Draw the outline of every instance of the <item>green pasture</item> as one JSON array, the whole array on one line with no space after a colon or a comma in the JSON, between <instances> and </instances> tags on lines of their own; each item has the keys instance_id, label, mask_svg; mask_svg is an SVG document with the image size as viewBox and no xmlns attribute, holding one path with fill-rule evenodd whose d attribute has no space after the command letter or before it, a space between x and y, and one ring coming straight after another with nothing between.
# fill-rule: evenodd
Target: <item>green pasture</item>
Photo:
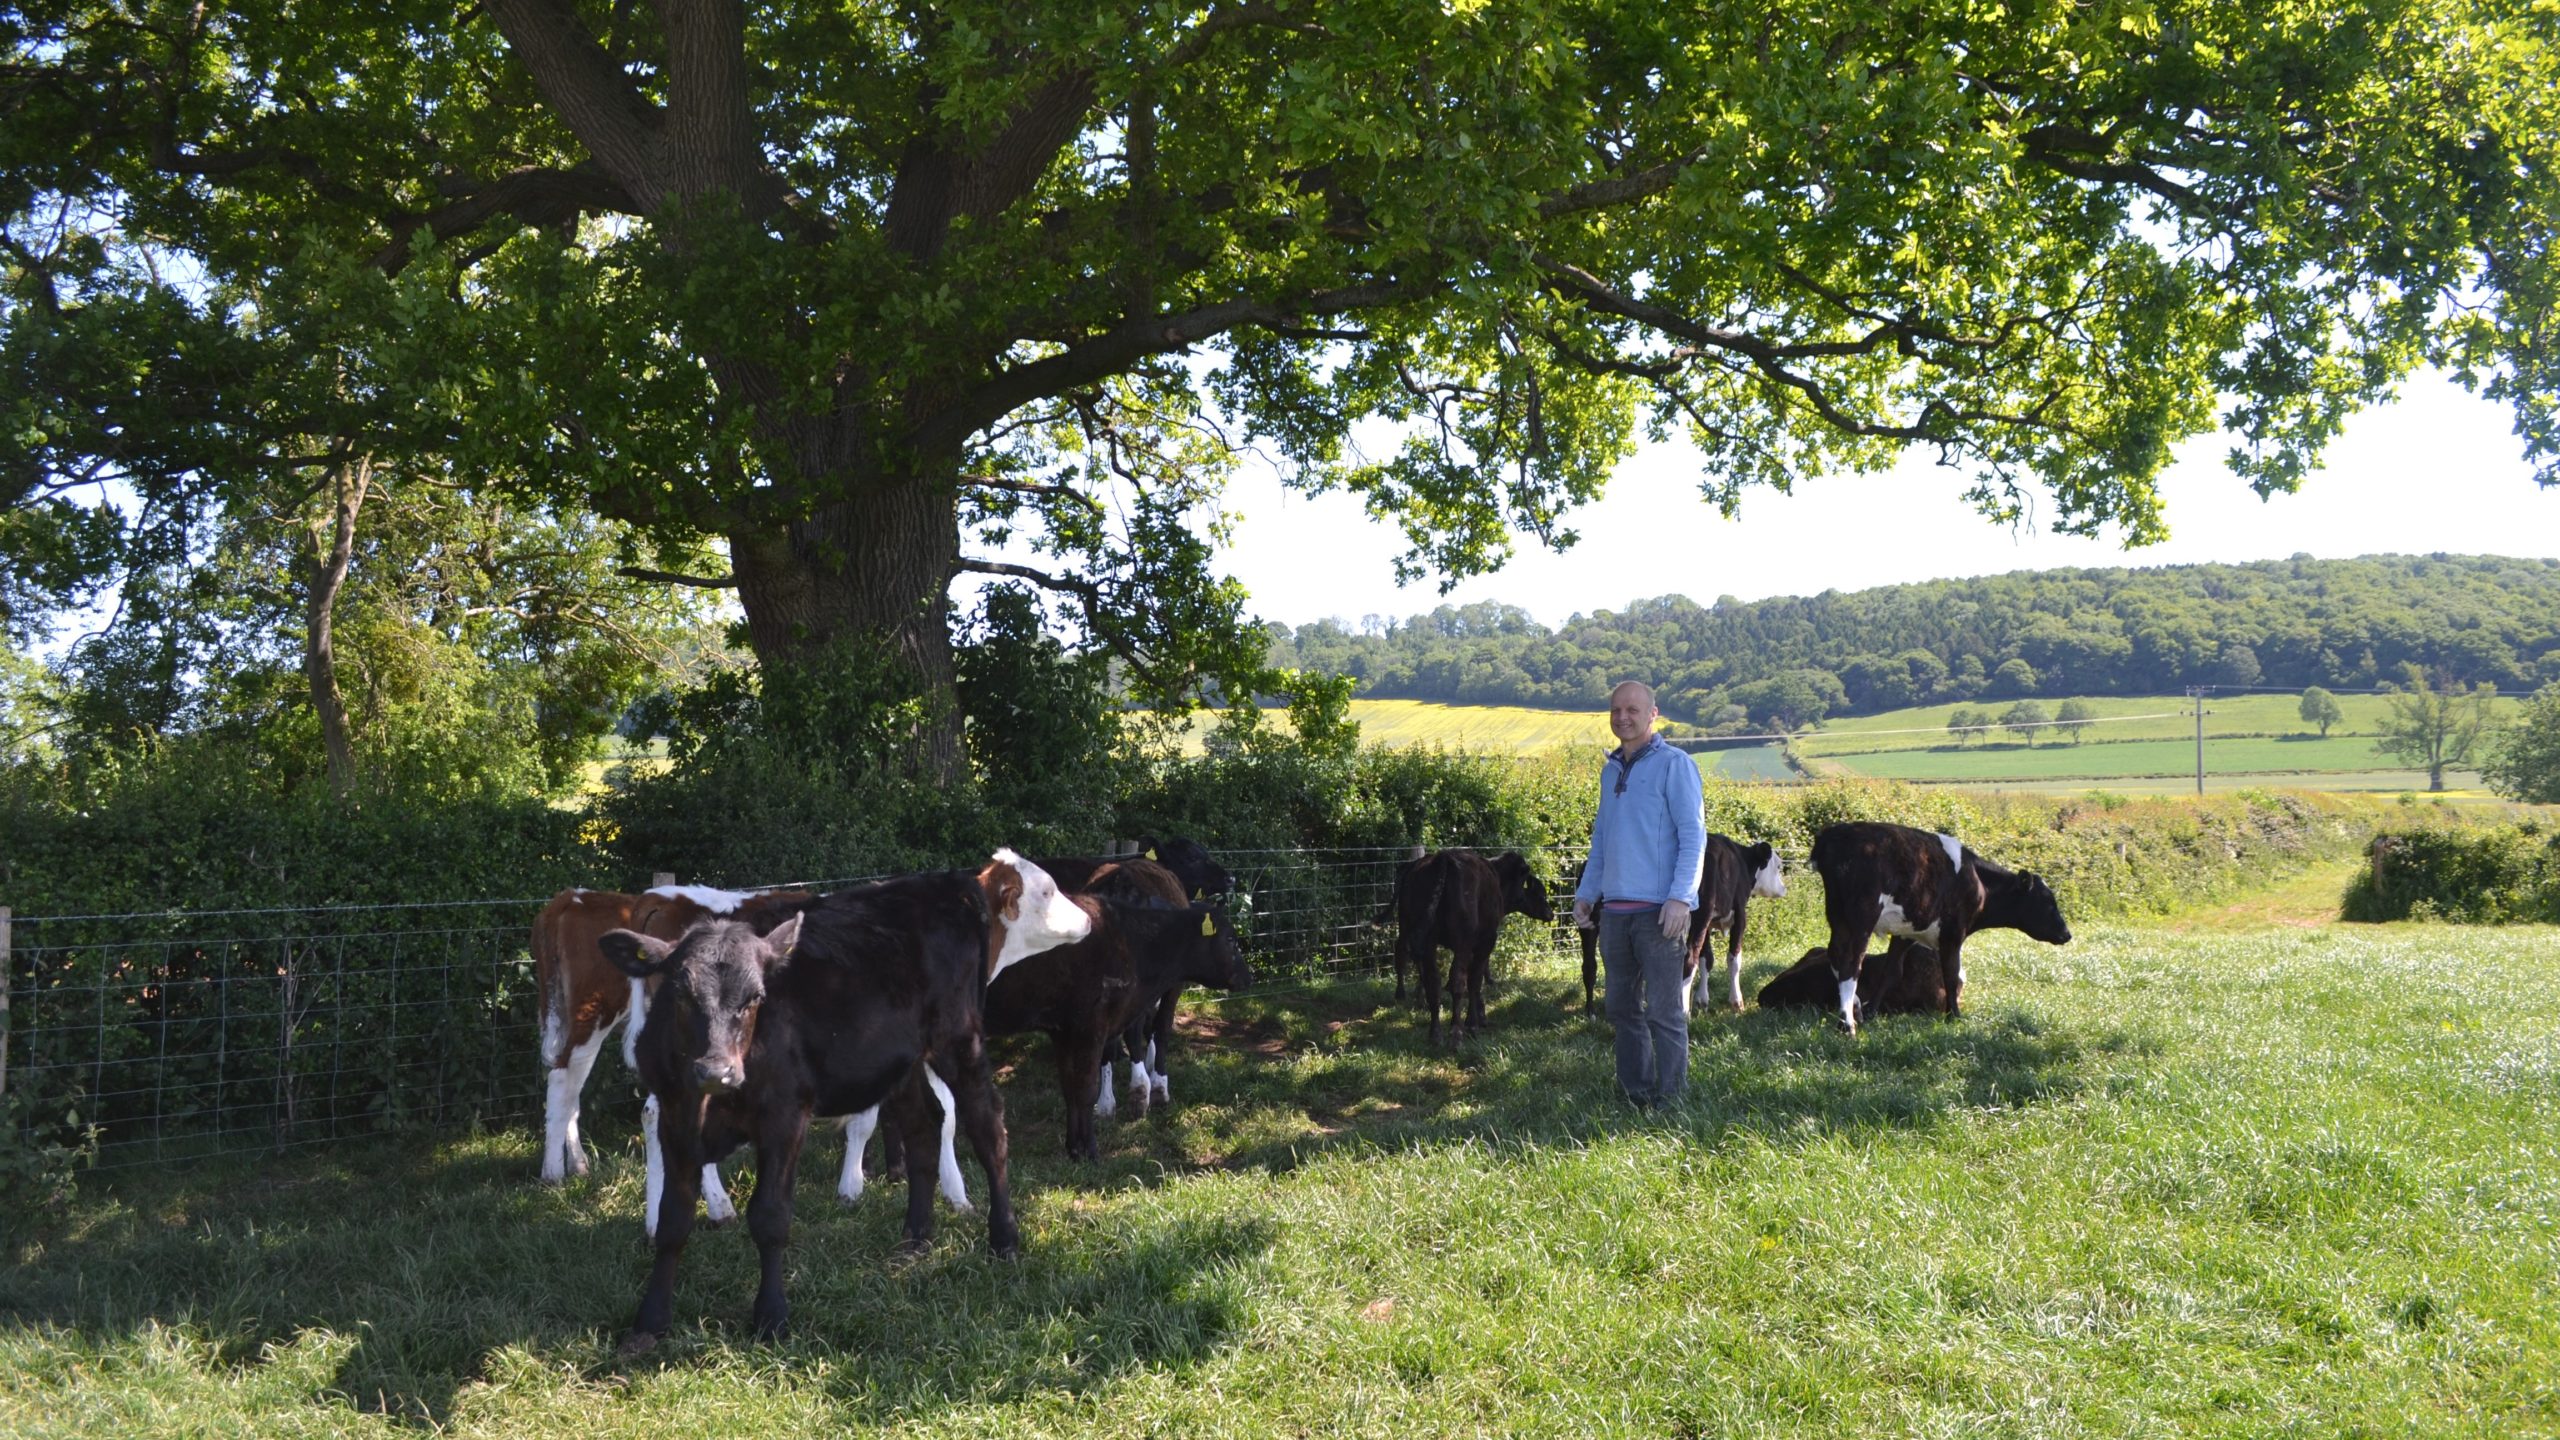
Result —
<instances>
[{"instance_id":1,"label":"green pasture","mask_svg":"<svg viewBox=\"0 0 2560 1440\"><path fill-rule=\"evenodd\" d=\"M1772 743L1753 747L1697 752L1694 757L1702 774L1723 780L1792 782L1801 778L1787 763L1780 745Z\"/></svg>"},{"instance_id":2,"label":"green pasture","mask_svg":"<svg viewBox=\"0 0 2560 1440\"><path fill-rule=\"evenodd\" d=\"M1951 743L1945 727L1955 708L2005 710L2012 701L1980 701L1909 708L1860 717L1835 717L1796 743L1806 757L1829 757L1876 750L1926 749ZM2083 733L2082 744L2185 738L2192 745L2195 722L2184 695L2083 698L2100 719ZM2299 719L2299 694L2208 696L2205 731L2209 742L2215 737L2319 737L2318 728ZM2329 740L2362 735L2366 757L2387 712L2387 696L2341 695L2335 697L2346 718L2330 728ZM2523 702L2505 697L2492 703L2493 720L2511 719ZM2037 747L2069 743L2058 730L2042 731ZM2066 697L2036 697L2049 716ZM1991 734L2001 742L2015 739L2006 731Z\"/></svg>"},{"instance_id":3,"label":"green pasture","mask_svg":"<svg viewBox=\"0 0 2560 1440\"><path fill-rule=\"evenodd\" d=\"M897 1260L899 1196L836 1205L832 1137L812 1141L790 1262L795 1334L769 1347L746 1336L754 1252L741 1228L701 1234L684 1262L671 1341L637 1363L614 1356L646 1269L626 1076L609 1060L595 1079L596 1174L553 1191L535 1184L531 1133L426 1134L267 1161L95 1179L67 1216L14 1220L0 1282L0 1434L29 1439L103 1435L912 1436L2478 1436L2560 1434L2560 931L2333 925L2335 870L2253 905L2143 925L2087 924L2065 949L1991 936L1972 949L1965 1018L1886 1018L1852 1040L1811 1014L1699 1015L1688 1104L1646 1116L1613 1100L1608 1046L1564 954L1512 955L1499 975L1493 1032L1464 1049L1434 1048L1379 982L1274 988L1193 1014L1170 1113L1107 1125L1098 1168L1063 1162L1046 1055L1016 1048L1007 1087L1026 1254L991 1260L979 1218L949 1217L928 1256ZM1754 986L1786 958L1771 939L1747 958Z\"/></svg>"},{"instance_id":4,"label":"green pasture","mask_svg":"<svg viewBox=\"0 0 2560 1440\"><path fill-rule=\"evenodd\" d=\"M1980 780L2192 776L2197 762L2193 739L2073 744L2055 737L2033 746L2003 743L1924 750L1907 749L1823 757L1823 761L1858 775L1911 780ZM2340 775L2398 764L2374 753L2372 738L2333 736L2325 741L2312 736L2299 739L2207 738L2204 764L2208 773Z\"/></svg>"}]
</instances>

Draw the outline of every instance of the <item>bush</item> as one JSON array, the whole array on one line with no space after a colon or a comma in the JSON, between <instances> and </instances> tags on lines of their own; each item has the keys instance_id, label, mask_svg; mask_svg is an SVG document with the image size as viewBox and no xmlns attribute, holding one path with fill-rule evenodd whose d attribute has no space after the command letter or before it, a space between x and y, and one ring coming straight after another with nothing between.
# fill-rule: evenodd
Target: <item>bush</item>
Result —
<instances>
[{"instance_id":1,"label":"bush","mask_svg":"<svg viewBox=\"0 0 2560 1440\"><path fill-rule=\"evenodd\" d=\"M2367 864L2348 892L2345 914L2352 921L2436 919L2459 923L2560 922L2560 834L2530 820L2516 823L2467 827L2436 825L2394 830L2374 838Z\"/></svg>"}]
</instances>

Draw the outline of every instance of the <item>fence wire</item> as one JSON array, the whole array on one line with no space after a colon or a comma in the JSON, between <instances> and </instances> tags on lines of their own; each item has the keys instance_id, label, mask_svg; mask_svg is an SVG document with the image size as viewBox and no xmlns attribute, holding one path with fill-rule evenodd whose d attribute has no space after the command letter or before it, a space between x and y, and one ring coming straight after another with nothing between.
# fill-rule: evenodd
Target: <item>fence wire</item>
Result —
<instances>
[{"instance_id":1,"label":"fence wire","mask_svg":"<svg viewBox=\"0 0 2560 1440\"><path fill-rule=\"evenodd\" d=\"M531 923L548 896L399 905L15 917L7 961L6 1090L22 1133L97 1130L99 1169L277 1149L424 1126L539 1124L543 1091ZM1377 926L1409 847L1219 851L1238 884L1228 906L1262 985L1303 988L1387 971L1392 930ZM1567 921L1578 848L1518 847L1531 856L1560 914L1550 943L1575 949ZM861 877L794 885L827 891L857 883Z\"/></svg>"}]
</instances>

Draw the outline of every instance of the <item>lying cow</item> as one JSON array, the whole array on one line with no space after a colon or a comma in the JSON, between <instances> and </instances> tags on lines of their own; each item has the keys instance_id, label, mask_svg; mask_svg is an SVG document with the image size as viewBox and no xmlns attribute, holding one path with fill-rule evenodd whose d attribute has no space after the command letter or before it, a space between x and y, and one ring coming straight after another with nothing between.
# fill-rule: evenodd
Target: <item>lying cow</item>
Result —
<instances>
[{"instance_id":1,"label":"lying cow","mask_svg":"<svg viewBox=\"0 0 2560 1440\"><path fill-rule=\"evenodd\" d=\"M1859 980L1870 936L1910 937L1937 952L1945 1015L1959 1015L1963 982L1962 948L1968 935L1986 929L2010 927L2046 943L2067 944L2071 935L2052 891L2040 877L2028 872L2015 872L1977 855L1954 837L1895 824L1856 822L1826 826L1815 838L1810 859L1823 881L1830 940L1827 949L1836 1007L1846 1029L1856 1032Z\"/></svg>"},{"instance_id":2,"label":"lying cow","mask_svg":"<svg viewBox=\"0 0 2560 1440\"><path fill-rule=\"evenodd\" d=\"M624 1353L649 1350L671 1323L673 1278L693 1225L698 1170L745 1142L757 1147L757 1181L746 1215L763 1267L752 1319L760 1338L781 1334L787 1320L782 1268L800 1151L812 1115L853 1115L884 1103L917 1154L934 1144L944 1119L925 1073L941 1081L990 1181L989 1245L1000 1256L1017 1252L1020 1238L1009 1200L1005 1130L982 1039L981 996L991 979L1030 955L1084 938L1092 922L1039 868L1002 849L985 869L899 877L810 901L766 935L726 917L704 917L673 942L625 929L602 937L603 953L634 978L663 981L640 1035L638 1060L644 1083L660 1102L669 1176L657 1223L655 1259ZM920 1173L911 1177L905 1242L923 1246L933 1233L932 1192Z\"/></svg>"},{"instance_id":3,"label":"lying cow","mask_svg":"<svg viewBox=\"0 0 2560 1440\"><path fill-rule=\"evenodd\" d=\"M1864 957L1857 983L1857 1006L1861 1021L1882 1014L1942 1013L1944 1005L1944 987L1937 951L1909 937L1894 937L1883 952ZM1798 961L1763 986L1756 1001L1764 1009L1794 1008L1834 1010L1838 999L1827 946L1810 947Z\"/></svg>"},{"instance_id":4,"label":"lying cow","mask_svg":"<svg viewBox=\"0 0 2560 1440\"><path fill-rule=\"evenodd\" d=\"M1779 898L1785 895L1782 860L1766 841L1744 846L1729 837L1710 832L1701 856L1700 905L1692 913L1684 966L1684 994L1691 1013L1705 1000L1707 984L1714 967L1707 953L1709 936L1718 929L1726 932L1729 1002L1736 1012L1743 1010L1739 949L1745 929L1748 901L1754 897ZM1590 924L1581 928L1586 1012L1598 1013L1597 906Z\"/></svg>"},{"instance_id":5,"label":"lying cow","mask_svg":"<svg viewBox=\"0 0 2560 1440\"><path fill-rule=\"evenodd\" d=\"M1491 956L1506 915L1515 913L1552 924L1555 915L1543 884L1523 855L1510 851L1489 861L1472 850L1454 849L1428 854L1399 868L1392 906L1399 928L1395 953L1399 998L1408 961L1418 966L1433 1042L1440 1040L1438 949L1450 950L1450 1017L1453 1034L1460 1039L1486 1023L1483 997Z\"/></svg>"}]
</instances>

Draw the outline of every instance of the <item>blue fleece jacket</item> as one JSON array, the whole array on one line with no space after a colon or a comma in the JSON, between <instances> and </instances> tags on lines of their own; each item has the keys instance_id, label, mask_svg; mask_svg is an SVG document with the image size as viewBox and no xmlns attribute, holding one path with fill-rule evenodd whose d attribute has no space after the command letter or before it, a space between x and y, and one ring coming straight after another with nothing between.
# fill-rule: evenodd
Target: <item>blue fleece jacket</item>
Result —
<instances>
[{"instance_id":1,"label":"blue fleece jacket","mask_svg":"<svg viewBox=\"0 0 2560 1440\"><path fill-rule=\"evenodd\" d=\"M1596 903L1600 900L1658 903L1676 899L1695 909L1705 842L1700 774L1692 758L1656 736L1629 761L1613 749L1605 760L1588 860L1575 894L1576 901Z\"/></svg>"}]
</instances>

